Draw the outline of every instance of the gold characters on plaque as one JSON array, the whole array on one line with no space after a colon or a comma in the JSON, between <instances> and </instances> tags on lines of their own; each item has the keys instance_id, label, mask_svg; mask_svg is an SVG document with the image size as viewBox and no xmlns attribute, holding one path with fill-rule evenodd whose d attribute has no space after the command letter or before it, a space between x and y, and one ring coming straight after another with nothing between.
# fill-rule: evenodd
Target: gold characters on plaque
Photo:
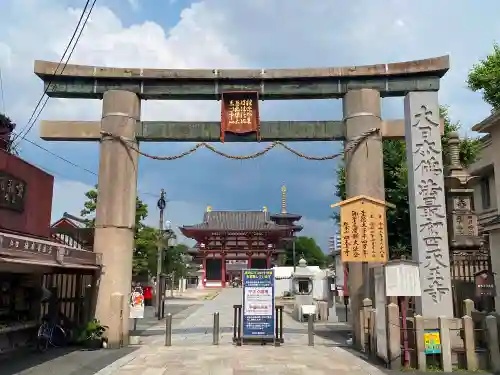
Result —
<instances>
[{"instance_id":1,"label":"gold characters on plaque","mask_svg":"<svg viewBox=\"0 0 500 375\"><path fill-rule=\"evenodd\" d=\"M231 99L228 103L228 113L227 111L228 118L228 123L231 125L251 125L253 117L253 100L249 99Z\"/></svg>"}]
</instances>

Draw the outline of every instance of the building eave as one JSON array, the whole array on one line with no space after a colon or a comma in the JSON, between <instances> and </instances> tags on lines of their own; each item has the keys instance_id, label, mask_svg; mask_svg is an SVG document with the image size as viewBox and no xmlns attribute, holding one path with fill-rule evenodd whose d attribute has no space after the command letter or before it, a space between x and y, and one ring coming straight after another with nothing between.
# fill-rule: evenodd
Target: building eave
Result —
<instances>
[{"instance_id":1,"label":"building eave","mask_svg":"<svg viewBox=\"0 0 500 375\"><path fill-rule=\"evenodd\" d=\"M481 133L490 133L490 128L493 126L497 126L495 125L500 124L500 111L496 111L486 118L479 123L473 126L471 130Z\"/></svg>"}]
</instances>

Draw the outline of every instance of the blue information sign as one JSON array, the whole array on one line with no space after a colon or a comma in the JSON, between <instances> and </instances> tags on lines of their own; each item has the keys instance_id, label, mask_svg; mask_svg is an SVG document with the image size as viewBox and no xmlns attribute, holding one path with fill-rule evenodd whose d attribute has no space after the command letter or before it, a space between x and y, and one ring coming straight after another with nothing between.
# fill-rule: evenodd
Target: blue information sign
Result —
<instances>
[{"instance_id":1,"label":"blue information sign","mask_svg":"<svg viewBox=\"0 0 500 375\"><path fill-rule=\"evenodd\" d=\"M274 270L270 269L247 269L243 271L243 278L242 282L243 290L243 330L242 334L243 338L273 338L275 326L275 307L274 284Z\"/></svg>"}]
</instances>

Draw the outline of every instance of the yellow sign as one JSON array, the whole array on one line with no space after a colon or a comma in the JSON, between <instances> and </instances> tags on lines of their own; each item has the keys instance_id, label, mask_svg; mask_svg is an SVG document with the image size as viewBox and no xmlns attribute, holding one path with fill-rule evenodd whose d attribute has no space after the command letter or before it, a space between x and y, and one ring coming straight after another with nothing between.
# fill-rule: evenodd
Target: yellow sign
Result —
<instances>
[{"instance_id":1,"label":"yellow sign","mask_svg":"<svg viewBox=\"0 0 500 375\"><path fill-rule=\"evenodd\" d=\"M341 258L342 262L357 262L386 263L388 259L388 244L387 231L386 208L391 205L383 201L361 195L343 201L336 204L332 204L331 207L340 207L341 243Z\"/></svg>"},{"instance_id":2,"label":"yellow sign","mask_svg":"<svg viewBox=\"0 0 500 375\"><path fill-rule=\"evenodd\" d=\"M425 354L437 354L441 353L441 351L440 334L438 330L430 330L424 332L424 346Z\"/></svg>"}]
</instances>

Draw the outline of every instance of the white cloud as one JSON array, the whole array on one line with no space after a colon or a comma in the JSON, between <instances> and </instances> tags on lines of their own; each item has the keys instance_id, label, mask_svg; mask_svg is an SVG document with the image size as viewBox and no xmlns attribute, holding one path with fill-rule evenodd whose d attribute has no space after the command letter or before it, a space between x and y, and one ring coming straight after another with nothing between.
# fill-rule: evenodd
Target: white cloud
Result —
<instances>
[{"instance_id":1,"label":"white cloud","mask_svg":"<svg viewBox=\"0 0 500 375\"><path fill-rule=\"evenodd\" d=\"M135 11L139 10L140 6L140 0L127 0L133 10Z\"/></svg>"},{"instance_id":2,"label":"white cloud","mask_svg":"<svg viewBox=\"0 0 500 375\"><path fill-rule=\"evenodd\" d=\"M392 0L341 2L318 0L288 0L286 7L281 0L236 1L232 0L205 0L190 4L179 14L174 15L175 24L165 25L150 20L141 13L154 5L158 20L167 2L129 0L132 6L141 5L131 16L128 7L117 7L117 12L104 0L96 8L72 59L73 63L112 66L162 68L205 68L333 66L376 63L423 58L451 53L452 69L443 81L441 100L450 106L452 116L469 126L488 114L488 107L480 100L480 96L465 89L465 77L472 64L489 52L493 40L500 39L500 27L495 17L500 11L500 3L495 0L485 0L481 7L464 0L422 1ZM325 216L319 209L333 202L332 181L319 175L317 167L296 163L277 152L260 161L261 166L235 167L223 162L211 164L213 179L207 171L207 165L214 157L192 157L191 168L182 163L185 174L203 174L203 180L194 188L181 179L170 179L179 164L157 167L145 167L141 174L155 175L142 190L159 191L159 185L167 184L170 191L196 190L191 200L185 197L176 199L168 205L167 217L176 225L195 223L201 220L205 205L221 195L225 198L241 201L238 196L243 182L249 187L286 184L304 193L295 204L299 210L307 210L304 233L313 235L324 246L331 230L331 220L317 220ZM8 115L21 125L29 116L43 89L41 82L32 72L34 59L58 60L79 17L80 9L68 6L73 0L8 0L3 2L0 17L0 65L2 69ZM148 102L143 103L143 119L201 120L216 119L221 111L217 102ZM339 106L333 103L309 104L265 102L262 106L266 117L287 116L306 118L339 119ZM100 119L100 101L64 100L51 99L41 119ZM54 214L59 217L64 211L79 213L88 186L74 181L56 180ZM95 147L63 147L44 144L67 158L97 164ZM185 149L187 145L168 144L168 148L164 146L147 146L156 154L175 154L179 148ZM224 145L240 155L263 145ZM259 198L253 200L256 209L269 202L269 189L262 189ZM402 115L402 104L386 106L391 117ZM304 148L308 154L322 153L327 147L314 144ZM270 171L263 163L280 161L276 172ZM150 221L155 224L155 202L153 198ZM324 166L334 179L334 168L331 163ZM39 20L50 20L41 29ZM36 125L31 133L36 139Z\"/></svg>"}]
</instances>

